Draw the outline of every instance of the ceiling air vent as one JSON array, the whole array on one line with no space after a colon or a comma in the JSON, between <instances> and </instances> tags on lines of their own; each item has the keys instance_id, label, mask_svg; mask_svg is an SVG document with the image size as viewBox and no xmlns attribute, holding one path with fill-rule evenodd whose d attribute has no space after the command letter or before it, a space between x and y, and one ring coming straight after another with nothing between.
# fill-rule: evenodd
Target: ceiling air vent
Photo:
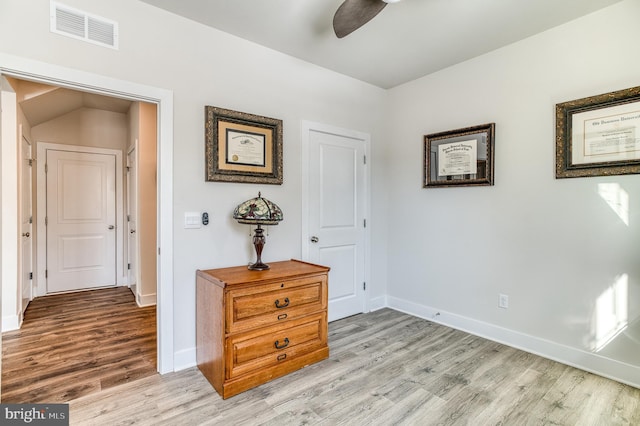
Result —
<instances>
[{"instance_id":1,"label":"ceiling air vent","mask_svg":"<svg viewBox=\"0 0 640 426\"><path fill-rule=\"evenodd\" d=\"M78 10L56 2L51 2L50 27L51 32L67 36L114 49L118 49L118 26L117 22L113 21Z\"/></svg>"}]
</instances>

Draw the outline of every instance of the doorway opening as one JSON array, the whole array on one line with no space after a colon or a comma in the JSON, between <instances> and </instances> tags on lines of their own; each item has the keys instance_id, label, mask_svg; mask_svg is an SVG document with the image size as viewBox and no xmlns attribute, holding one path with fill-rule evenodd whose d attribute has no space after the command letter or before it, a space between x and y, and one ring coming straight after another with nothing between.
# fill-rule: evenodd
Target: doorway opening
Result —
<instances>
[{"instance_id":1,"label":"doorway opening","mask_svg":"<svg viewBox=\"0 0 640 426\"><path fill-rule=\"evenodd\" d=\"M173 371L173 331L172 232L172 200L173 94L167 90L109 78L8 55L0 54L1 63L0 70L1 75L21 80L75 90L91 94L99 94L134 102L145 102L155 105L157 109L157 150L156 154L157 180L157 197L156 210L151 215L157 219L156 228L156 245L150 253L156 256L157 288L156 292L157 308L157 370L162 374ZM18 226L4 220L18 210L16 197L3 205L1 236L3 240L2 249L3 270L17 273L17 263L14 258L15 251L5 250L5 239L9 240L17 234ZM3 162L3 176L11 175L15 172ZM14 142L3 134L2 143L4 155L4 147ZM1 178L3 192L11 180ZM7 281L3 272L2 286L4 296ZM5 295L3 299L14 298L13 294ZM2 116L9 115L3 109Z\"/></svg>"},{"instance_id":2,"label":"doorway opening","mask_svg":"<svg viewBox=\"0 0 640 426\"><path fill-rule=\"evenodd\" d=\"M19 301L15 320L3 322L3 332L22 326L25 314L29 316L26 333L8 333L7 351L17 341L26 348L32 347L34 359L42 352L41 347L25 344L33 338L34 322L52 324L63 314L55 310L68 300L75 300L75 305L63 309L80 311L77 305L85 304L84 309L94 309L99 316L105 306L104 300L113 300L113 309L125 318L137 306L124 303L121 290L118 297L101 297L95 302L95 291L79 295L68 293L110 287L124 289L130 288L139 307L149 307L141 317L139 334L147 336L143 344L145 357L145 370L157 371L156 330L156 309L157 269L155 252L157 247L156 192L156 174L157 142L157 105L101 95L5 76L15 95L16 119L21 139L19 199L22 238L30 244L23 244L20 279L16 288L3 287L3 297ZM142 237L149 249L143 254L128 244L127 232L136 230L126 225L130 220L136 223L136 216L124 214L127 203L137 199L141 193L147 196L137 204L151 216L142 229ZM134 179L142 186L128 189L125 197L123 184L125 177L124 153L136 145L145 165L130 164L132 170L144 170L145 176ZM62 387L69 372L44 359L34 369L45 366L46 371L37 371L43 377L58 376ZM57 331L81 341L86 334L74 334L70 331L82 323L82 317L68 316ZM80 360L66 352L61 352L73 358L74 375L85 367L96 377L95 362ZM39 308L27 309L27 305L35 298L37 306L54 304L49 308L54 316L48 318L37 314ZM3 376L12 377L11 367L20 356L7 352L10 362L3 369ZM107 322L102 328L113 334L129 332ZM85 347L92 357L102 358L102 352L94 352L87 342ZM136 258L139 268L131 272L127 261ZM135 317L126 323L129 328L138 328ZM30 385L31 392L37 392L39 384ZM43 302L40 297L60 296ZM109 371L118 369L110 360ZM139 340L131 339L130 344L141 345ZM11 316L12 312L3 312L3 319ZM118 311L123 302L127 309ZM148 345L153 344L153 351L149 353ZM104 346L105 352L114 349ZM154 339L149 342L150 332Z\"/></svg>"}]
</instances>

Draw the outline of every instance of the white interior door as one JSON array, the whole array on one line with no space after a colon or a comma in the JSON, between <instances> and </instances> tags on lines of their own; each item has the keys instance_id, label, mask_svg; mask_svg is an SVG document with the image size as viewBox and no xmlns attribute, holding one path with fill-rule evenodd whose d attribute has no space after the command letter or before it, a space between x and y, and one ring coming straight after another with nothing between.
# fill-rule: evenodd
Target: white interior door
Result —
<instances>
[{"instance_id":1,"label":"white interior door","mask_svg":"<svg viewBox=\"0 0 640 426\"><path fill-rule=\"evenodd\" d=\"M128 226L127 231L128 239L128 269L127 273L128 279L129 286L136 286L136 298L139 291L137 288L137 279L138 251L136 227L137 219L137 170L136 149L134 148L129 153L127 159L127 220Z\"/></svg>"},{"instance_id":2,"label":"white interior door","mask_svg":"<svg viewBox=\"0 0 640 426\"><path fill-rule=\"evenodd\" d=\"M21 277L20 281L21 291L21 312L22 316L32 298L32 279L33 275L32 260L33 247L32 214L32 170L31 143L22 135L21 147L20 168L20 189L21 207L20 211L21 253Z\"/></svg>"},{"instance_id":3,"label":"white interior door","mask_svg":"<svg viewBox=\"0 0 640 426\"><path fill-rule=\"evenodd\" d=\"M47 200L47 293L52 293L116 285L116 159L115 155L49 149L46 156L47 166L46 188Z\"/></svg>"},{"instance_id":4,"label":"white interior door","mask_svg":"<svg viewBox=\"0 0 640 426\"><path fill-rule=\"evenodd\" d=\"M314 129L308 130L309 173L308 207L309 215L309 257L311 261L330 267L329 280L329 299L328 316L331 321L364 312L365 306L365 140L351 135Z\"/></svg>"}]
</instances>

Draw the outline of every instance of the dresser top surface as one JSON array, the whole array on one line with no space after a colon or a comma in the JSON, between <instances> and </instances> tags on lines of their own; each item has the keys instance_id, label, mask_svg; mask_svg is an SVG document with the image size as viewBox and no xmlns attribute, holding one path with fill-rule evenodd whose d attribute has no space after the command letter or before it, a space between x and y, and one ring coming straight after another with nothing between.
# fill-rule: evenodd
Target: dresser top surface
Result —
<instances>
[{"instance_id":1,"label":"dresser top surface","mask_svg":"<svg viewBox=\"0 0 640 426\"><path fill-rule=\"evenodd\" d=\"M237 284L245 284L253 282L276 280L284 278L292 278L299 276L324 273L328 272L330 268L325 266L309 263L297 260L287 260L289 261L269 262L270 269L262 271L249 270L246 266L238 266L226 268L203 270L198 270L197 275L222 286L231 286Z\"/></svg>"}]
</instances>

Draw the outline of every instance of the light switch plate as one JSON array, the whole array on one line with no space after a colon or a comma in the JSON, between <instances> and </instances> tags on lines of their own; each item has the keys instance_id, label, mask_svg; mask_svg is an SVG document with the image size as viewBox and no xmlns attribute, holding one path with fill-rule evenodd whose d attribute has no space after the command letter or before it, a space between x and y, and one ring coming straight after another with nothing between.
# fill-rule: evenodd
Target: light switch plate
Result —
<instances>
[{"instance_id":1,"label":"light switch plate","mask_svg":"<svg viewBox=\"0 0 640 426\"><path fill-rule=\"evenodd\" d=\"M187 229L194 229L201 228L201 216L200 212L185 212L184 219L184 228Z\"/></svg>"}]
</instances>

